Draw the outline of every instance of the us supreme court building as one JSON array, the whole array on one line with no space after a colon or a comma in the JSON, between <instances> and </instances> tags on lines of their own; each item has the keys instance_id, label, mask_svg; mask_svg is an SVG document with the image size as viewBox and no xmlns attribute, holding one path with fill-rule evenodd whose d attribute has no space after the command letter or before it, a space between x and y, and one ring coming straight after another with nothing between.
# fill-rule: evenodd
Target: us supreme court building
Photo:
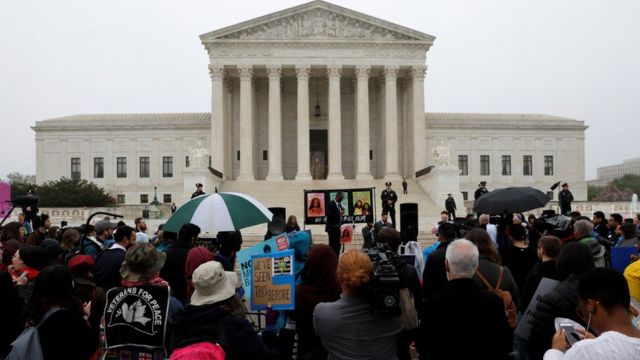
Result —
<instances>
[{"instance_id":1,"label":"us supreme court building","mask_svg":"<svg viewBox=\"0 0 640 360\"><path fill-rule=\"evenodd\" d=\"M449 149L449 166L458 168L459 196L471 199L479 181L487 181L489 189L511 186L532 186L548 192L550 185L559 180L568 182L577 200L586 200L584 145L586 125L581 121L540 114L427 113L428 97L428 54L435 41L434 36L323 1L313 1L304 4L200 35L209 60L208 73L211 80L211 113L150 114L81 114L40 121L33 127L36 137L38 183L63 177L81 177L101 185L122 204L139 204L151 201L155 185L161 202L182 202L194 189L194 182L205 182L205 191L240 191L254 195L271 206L289 206L290 197L306 188L356 185L381 187L387 179L399 187L401 176L408 179L413 195L402 200L443 208L429 200L429 189L418 185L416 173L435 164L433 149L440 145ZM303 195L295 195L297 203Z\"/></svg>"}]
</instances>

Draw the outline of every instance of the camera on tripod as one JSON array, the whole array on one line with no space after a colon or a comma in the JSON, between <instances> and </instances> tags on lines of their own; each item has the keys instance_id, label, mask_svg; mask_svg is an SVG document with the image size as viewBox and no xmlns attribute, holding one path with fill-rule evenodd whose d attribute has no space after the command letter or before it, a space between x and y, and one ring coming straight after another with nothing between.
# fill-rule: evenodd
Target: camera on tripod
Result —
<instances>
[{"instance_id":1,"label":"camera on tripod","mask_svg":"<svg viewBox=\"0 0 640 360\"><path fill-rule=\"evenodd\" d=\"M365 250L371 261L373 266L372 272L370 278L370 297L372 301L374 316L385 318L391 318L401 316L401 310L399 300L399 292L401 285L399 277L395 267L390 260L395 254L384 244L376 243L373 247Z\"/></svg>"}]
</instances>

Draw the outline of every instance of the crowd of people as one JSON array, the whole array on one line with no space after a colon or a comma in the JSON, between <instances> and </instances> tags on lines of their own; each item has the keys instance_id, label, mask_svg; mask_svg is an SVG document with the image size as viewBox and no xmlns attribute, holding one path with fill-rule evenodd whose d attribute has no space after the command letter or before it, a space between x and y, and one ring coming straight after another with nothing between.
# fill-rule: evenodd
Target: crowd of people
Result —
<instances>
[{"instance_id":1,"label":"crowd of people","mask_svg":"<svg viewBox=\"0 0 640 360\"><path fill-rule=\"evenodd\" d=\"M630 220L613 213L607 219L598 211L591 220L575 212L570 214L568 232L540 226L546 219L516 214L494 218L484 215L466 218L462 227L444 211L437 227L438 242L416 257L403 256L404 241L385 211L380 221L365 228L368 234L364 250L350 250L341 254L326 244L312 244L309 232L301 231L294 217L287 220L286 231L291 233L290 247L296 251L295 310L284 311L267 310L265 329L258 328L248 313L243 290L236 269L236 254L243 246L240 231L218 233L217 238L202 242L198 225L186 223L177 234L159 230L151 235L143 218L136 219L133 224L116 223L107 218L76 228L59 229L44 213L28 221L23 216L1 228L0 257L0 358L16 356L21 351L32 351L33 343L25 342L27 334L36 332L44 359L367 359L564 359L631 359L640 357L640 331L631 319L639 314L630 300L640 301L640 262L634 254L624 274L611 268L611 250L617 247L639 247L640 217ZM385 252L397 278L390 289L396 291L401 316L382 316L375 311L379 280L371 254L373 247ZM580 341L570 344L566 330L556 328L557 317L573 322ZM533 298L544 278L555 280L558 284L542 296ZM525 315L530 315L529 330L525 336L515 331ZM524 313L533 302L536 308L529 314Z\"/></svg>"}]
</instances>

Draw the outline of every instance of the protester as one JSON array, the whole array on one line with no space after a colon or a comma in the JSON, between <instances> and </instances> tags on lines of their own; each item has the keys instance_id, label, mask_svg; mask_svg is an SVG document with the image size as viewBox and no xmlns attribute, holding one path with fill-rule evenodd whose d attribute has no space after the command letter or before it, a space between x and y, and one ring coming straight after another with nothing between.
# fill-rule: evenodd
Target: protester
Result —
<instances>
[{"instance_id":1,"label":"protester","mask_svg":"<svg viewBox=\"0 0 640 360\"><path fill-rule=\"evenodd\" d=\"M555 280L559 280L557 269L557 259L562 246L560 239L554 236L544 236L539 241L537 249L537 255L540 260L531 270L527 276L527 278L521 291L520 309L524 312L527 308L543 277Z\"/></svg>"},{"instance_id":2,"label":"protester","mask_svg":"<svg viewBox=\"0 0 640 360\"><path fill-rule=\"evenodd\" d=\"M91 302L92 306L88 320L97 337L99 333L100 322L104 309L106 301L106 296L104 290L96 285L95 280L93 275L95 271L95 262L90 255L76 255L69 260L67 267L72 277L74 284L74 295L84 303Z\"/></svg>"},{"instance_id":3,"label":"protester","mask_svg":"<svg viewBox=\"0 0 640 360\"><path fill-rule=\"evenodd\" d=\"M292 215L290 215L285 226L285 231L286 233L290 233L298 231L300 231L300 227L297 221L297 220L296 216Z\"/></svg>"},{"instance_id":4,"label":"protester","mask_svg":"<svg viewBox=\"0 0 640 360\"><path fill-rule=\"evenodd\" d=\"M1 258L0 271L8 271L8 267L12 264L12 259L14 255L23 245L22 243L17 240L13 239L5 242L0 242L0 250Z\"/></svg>"},{"instance_id":5,"label":"protester","mask_svg":"<svg viewBox=\"0 0 640 360\"><path fill-rule=\"evenodd\" d=\"M607 239L609 232L609 228L605 219L605 214L601 211L594 212L592 221L593 225L593 234L595 237L596 233L601 239Z\"/></svg>"},{"instance_id":6,"label":"protester","mask_svg":"<svg viewBox=\"0 0 640 360\"><path fill-rule=\"evenodd\" d=\"M185 266L186 290L186 299L189 300L194 292L194 287L192 279L192 276L196 268L205 263L214 260L214 254L205 247L200 246L190 249L187 255Z\"/></svg>"},{"instance_id":7,"label":"protester","mask_svg":"<svg viewBox=\"0 0 640 360\"><path fill-rule=\"evenodd\" d=\"M623 223L623 218L621 214L617 213L613 213L609 215L608 224L609 230L608 239L612 246L615 245L616 240L615 231L618 226Z\"/></svg>"},{"instance_id":8,"label":"protester","mask_svg":"<svg viewBox=\"0 0 640 360\"><path fill-rule=\"evenodd\" d=\"M400 318L384 318L373 316L372 305L368 293L372 263L364 252L357 250L347 250L340 258L337 271L337 277L342 290L341 299L331 303L323 302L318 304L314 310L313 317L315 331L329 354L328 359L343 359L392 360L397 359L397 352L396 338L402 328Z\"/></svg>"},{"instance_id":9,"label":"protester","mask_svg":"<svg viewBox=\"0 0 640 360\"><path fill-rule=\"evenodd\" d=\"M636 228L633 224L629 223L624 223L618 226L619 231L620 230L622 238L615 244L615 247L636 247L640 245L640 239L638 239Z\"/></svg>"},{"instance_id":10,"label":"protester","mask_svg":"<svg viewBox=\"0 0 640 360\"><path fill-rule=\"evenodd\" d=\"M125 225L118 228L115 234L115 242L112 247L100 254L96 261L96 267L95 278L97 285L106 292L112 288L120 286L121 282L120 269L126 257L127 250L135 244L136 236L135 230L131 227Z\"/></svg>"},{"instance_id":11,"label":"protester","mask_svg":"<svg viewBox=\"0 0 640 360\"><path fill-rule=\"evenodd\" d=\"M185 269L188 253L200 232L200 228L196 225L189 223L182 226L179 232L178 240L165 250L166 256L166 262L159 275L168 281L175 297L183 303L187 301L187 288L185 274Z\"/></svg>"},{"instance_id":12,"label":"protester","mask_svg":"<svg viewBox=\"0 0 640 360\"><path fill-rule=\"evenodd\" d=\"M576 315L575 309L579 302L577 290L578 283L582 275L595 267L592 255L587 245L577 242L570 242L561 249L558 259L557 267L560 283L552 290L541 298L534 313L530 335L528 339L529 358L533 360L541 359L544 353L550 346L552 338L555 332L554 321L555 317L564 317L582 323L581 319Z\"/></svg>"},{"instance_id":13,"label":"protester","mask_svg":"<svg viewBox=\"0 0 640 360\"><path fill-rule=\"evenodd\" d=\"M39 246L46 237L47 231L51 224L50 220L49 215L45 214L37 215L33 220L33 227L34 231L25 238L25 244Z\"/></svg>"},{"instance_id":14,"label":"protester","mask_svg":"<svg viewBox=\"0 0 640 360\"><path fill-rule=\"evenodd\" d=\"M384 228L390 227L393 225L389 222L388 221L389 215L387 211L382 211L381 215L380 220L374 223L372 232L374 244L377 242L377 237L380 230Z\"/></svg>"},{"instance_id":15,"label":"protester","mask_svg":"<svg viewBox=\"0 0 640 360\"><path fill-rule=\"evenodd\" d=\"M14 286L11 276L6 271L0 271L0 319L2 319L0 325L0 359L5 359L11 348L10 343L19 336L24 327L24 323L21 318L21 316L25 304L24 299L19 296L17 290Z\"/></svg>"},{"instance_id":16,"label":"protester","mask_svg":"<svg viewBox=\"0 0 640 360\"><path fill-rule=\"evenodd\" d=\"M544 360L567 359L594 359L609 360L634 359L638 358L640 347L640 330L630 321L631 317L629 312L630 296L624 277L618 272L612 269L601 268L592 270L584 274L578 285L578 294L580 301L580 305L577 310L583 320L587 322L595 333L599 334L596 339L591 333L579 332L587 339L579 341L569 349L566 339L566 333L562 329L556 332L553 338L552 348L544 354Z\"/></svg>"},{"instance_id":17,"label":"protester","mask_svg":"<svg viewBox=\"0 0 640 360\"><path fill-rule=\"evenodd\" d=\"M236 254L241 248L243 242L241 233L238 229L237 231L219 232L217 235L215 248L216 252L215 260L221 263L226 271L233 271L235 264Z\"/></svg>"},{"instance_id":18,"label":"protester","mask_svg":"<svg viewBox=\"0 0 640 360\"><path fill-rule=\"evenodd\" d=\"M401 237L399 232L393 228L386 228L381 230L378 236L378 242L387 245L393 254L389 260L394 267L398 275L400 282L399 287L402 289L408 289L413 299L413 305L420 317L422 310L422 298L420 282L415 266L409 264L398 256L398 252L401 242ZM417 330L408 330L404 329L399 335L397 343L398 345L398 360L410 360L409 346L417 335Z\"/></svg>"},{"instance_id":19,"label":"protester","mask_svg":"<svg viewBox=\"0 0 640 360\"><path fill-rule=\"evenodd\" d=\"M72 276L63 265L52 265L42 270L35 281L32 296L25 308L27 323L31 325L38 325L38 333L44 359L70 359L87 360L97 350L98 340L87 321L92 303L83 304L74 296Z\"/></svg>"},{"instance_id":20,"label":"protester","mask_svg":"<svg viewBox=\"0 0 640 360\"><path fill-rule=\"evenodd\" d=\"M495 224L491 224L490 221L490 215L486 214L482 214L479 216L478 223L478 227L479 227L486 231L489 235L492 241L496 247L497 249L497 227Z\"/></svg>"},{"instance_id":21,"label":"protester","mask_svg":"<svg viewBox=\"0 0 640 360\"><path fill-rule=\"evenodd\" d=\"M298 359L309 357L326 358L328 353L315 333L313 323L313 313L316 305L322 302L333 302L339 299L340 290L336 275L338 259L331 247L323 244L318 244L311 247L308 253L306 262L301 273L302 284L296 287L295 298L295 310L292 316L296 323L296 332L298 336Z\"/></svg>"},{"instance_id":22,"label":"protester","mask_svg":"<svg viewBox=\"0 0 640 360\"><path fill-rule=\"evenodd\" d=\"M607 265L607 261L606 257L607 253L607 249L597 241L590 236L594 233L593 226L589 221L585 220L577 220L574 225L574 238L579 242L587 245L590 250L594 260L595 266L599 267L603 267Z\"/></svg>"},{"instance_id":23,"label":"protester","mask_svg":"<svg viewBox=\"0 0 640 360\"><path fill-rule=\"evenodd\" d=\"M631 297L640 303L640 262L636 257L626 268L623 274L627 281Z\"/></svg>"},{"instance_id":24,"label":"protester","mask_svg":"<svg viewBox=\"0 0 640 360\"><path fill-rule=\"evenodd\" d=\"M515 225L510 228L510 240L508 244L501 252L501 256L503 265L509 268L518 287L518 289L522 289L529 271L535 266L538 261L537 257L536 250L528 247L525 241L525 237L526 231L521 225Z\"/></svg>"},{"instance_id":25,"label":"protester","mask_svg":"<svg viewBox=\"0 0 640 360\"><path fill-rule=\"evenodd\" d=\"M479 254L479 263L477 271L495 288L497 285L501 290L510 292L514 304L518 304L519 300L519 289L508 267L503 267L503 276L501 284L496 284L500 275L501 261L500 256L488 233L480 228L476 228L467 233L465 238L473 243L478 248ZM477 285L486 289L486 287L476 272L473 277Z\"/></svg>"},{"instance_id":26,"label":"protester","mask_svg":"<svg viewBox=\"0 0 640 360\"><path fill-rule=\"evenodd\" d=\"M105 358L128 359L165 359L165 348L168 344L167 338L170 334L168 327L168 320L182 308L182 304L174 297L170 295L169 284L159 276L160 271L165 263L166 254L158 251L150 244L144 243L135 245L128 249L125 260L120 270L122 286L111 289L107 294L107 303L104 316L106 336L104 346L110 346L106 350ZM138 322L130 320L127 316L145 316L145 314L153 315L152 329L156 331L149 331L145 322ZM145 302L141 301L139 295L143 290L145 294ZM129 291L130 288L137 288L134 292ZM150 305L154 303L157 311ZM117 316L119 310L123 315ZM130 228L135 235L134 229Z\"/></svg>"},{"instance_id":27,"label":"protester","mask_svg":"<svg viewBox=\"0 0 640 360\"><path fill-rule=\"evenodd\" d=\"M372 247L374 243L373 230L373 216L371 215L367 215L366 220L366 225L362 228L363 242L363 249L366 249Z\"/></svg>"},{"instance_id":28,"label":"protester","mask_svg":"<svg viewBox=\"0 0 640 360\"><path fill-rule=\"evenodd\" d=\"M220 344L225 352L225 359L278 359L278 354L267 347L255 331L252 324L245 318L243 306L235 294L238 278L236 273L225 271L220 263L215 261L209 261L196 268L192 277L195 290L190 300L192 303L172 316L171 326L172 330L171 341L172 352L189 352L189 347L203 343Z\"/></svg>"},{"instance_id":29,"label":"protester","mask_svg":"<svg viewBox=\"0 0 640 360\"><path fill-rule=\"evenodd\" d=\"M530 214L527 218L527 233L528 247L529 247L535 250L538 248L538 242L542 235L537 227L538 223L538 218L534 214Z\"/></svg>"},{"instance_id":30,"label":"protester","mask_svg":"<svg viewBox=\"0 0 640 360\"><path fill-rule=\"evenodd\" d=\"M0 243L4 243L10 240L16 240L23 244L24 239L22 229L18 222L11 222L3 226L0 236ZM27 224L29 223L24 223Z\"/></svg>"},{"instance_id":31,"label":"protester","mask_svg":"<svg viewBox=\"0 0 640 360\"><path fill-rule=\"evenodd\" d=\"M421 326L420 346L422 359L505 359L513 349L513 335L505 314L503 301L495 295L477 285L472 279L478 267L479 252L476 246L468 240L463 239L454 241L447 247L445 263L447 274L449 280L444 289L434 294L425 302L424 320Z\"/></svg>"},{"instance_id":32,"label":"protester","mask_svg":"<svg viewBox=\"0 0 640 360\"><path fill-rule=\"evenodd\" d=\"M440 243L435 251L428 256L423 274L423 297L425 300L434 293L444 288L447 284L447 276L445 266L445 255L447 246L456 238L456 230L454 225L449 223L444 223L439 227L438 234L438 239Z\"/></svg>"},{"instance_id":33,"label":"protester","mask_svg":"<svg viewBox=\"0 0 640 360\"><path fill-rule=\"evenodd\" d=\"M9 274L11 275L13 282L22 298L28 301L31 295L34 283L38 275L40 270L46 266L48 262L45 250L39 246L25 245L15 252L14 256L12 258L12 264L8 268Z\"/></svg>"}]
</instances>

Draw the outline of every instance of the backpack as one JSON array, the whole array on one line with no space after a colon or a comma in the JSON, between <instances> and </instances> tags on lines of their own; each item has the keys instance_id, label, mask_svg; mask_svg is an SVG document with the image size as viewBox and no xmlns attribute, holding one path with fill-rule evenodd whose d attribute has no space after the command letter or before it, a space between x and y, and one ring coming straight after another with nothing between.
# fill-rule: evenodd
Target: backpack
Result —
<instances>
[{"instance_id":1,"label":"backpack","mask_svg":"<svg viewBox=\"0 0 640 360\"><path fill-rule=\"evenodd\" d=\"M410 291L406 288L402 288L399 292L399 296L401 312L401 320L403 327L407 330L412 330L418 327L419 323L418 314L416 310L413 297Z\"/></svg>"},{"instance_id":2,"label":"backpack","mask_svg":"<svg viewBox=\"0 0 640 360\"><path fill-rule=\"evenodd\" d=\"M507 291L501 290L500 287L503 279L504 269L501 265L500 268L500 272L495 289L480 272L476 269L476 274L485 285L487 286L488 290L494 293L503 300L504 307L506 316L509 324L512 330L516 328L517 320L517 310L512 298L511 294Z\"/></svg>"},{"instance_id":3,"label":"backpack","mask_svg":"<svg viewBox=\"0 0 640 360\"><path fill-rule=\"evenodd\" d=\"M175 349L172 353L169 359L172 360L225 360L225 351L220 345L209 342L199 342L197 343L191 344L181 348Z\"/></svg>"},{"instance_id":4,"label":"backpack","mask_svg":"<svg viewBox=\"0 0 640 360\"><path fill-rule=\"evenodd\" d=\"M27 328L11 343L12 349L6 359L9 360L43 360L44 358L40 342L38 331L38 327L48 319L53 314L62 308L57 307L55 308L50 308L44 315L38 324Z\"/></svg>"}]
</instances>

